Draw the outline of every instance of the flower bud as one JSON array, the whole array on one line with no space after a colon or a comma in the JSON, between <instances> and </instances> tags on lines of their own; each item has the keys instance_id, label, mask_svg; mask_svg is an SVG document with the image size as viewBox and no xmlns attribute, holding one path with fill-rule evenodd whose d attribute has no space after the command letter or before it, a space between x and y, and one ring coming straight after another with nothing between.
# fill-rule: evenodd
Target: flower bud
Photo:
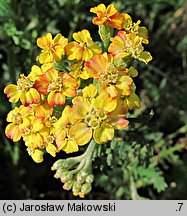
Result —
<instances>
[{"instance_id":1,"label":"flower bud","mask_svg":"<svg viewBox=\"0 0 187 216\"><path fill-rule=\"evenodd\" d=\"M81 184L75 181L73 185L72 192L73 190L73 195L75 196L79 195L79 193L81 189Z\"/></svg>"},{"instance_id":2,"label":"flower bud","mask_svg":"<svg viewBox=\"0 0 187 216\"><path fill-rule=\"evenodd\" d=\"M69 172L67 171L61 174L61 182L64 183L72 179L73 177L73 175Z\"/></svg>"},{"instance_id":3,"label":"flower bud","mask_svg":"<svg viewBox=\"0 0 187 216\"><path fill-rule=\"evenodd\" d=\"M86 183L82 185L81 190L82 193L87 194L91 191L92 188L90 183Z\"/></svg>"},{"instance_id":4,"label":"flower bud","mask_svg":"<svg viewBox=\"0 0 187 216\"><path fill-rule=\"evenodd\" d=\"M85 173L83 173L82 171L78 173L77 176L77 182L81 184L83 184L84 183L86 178Z\"/></svg>"},{"instance_id":5,"label":"flower bud","mask_svg":"<svg viewBox=\"0 0 187 216\"><path fill-rule=\"evenodd\" d=\"M51 168L51 170L56 170L61 167L62 167L62 163L63 164L65 160L64 159L60 159L56 161Z\"/></svg>"},{"instance_id":6,"label":"flower bud","mask_svg":"<svg viewBox=\"0 0 187 216\"><path fill-rule=\"evenodd\" d=\"M66 184L63 185L63 189L68 190L70 190L72 188L74 181L72 180L70 180L64 183Z\"/></svg>"},{"instance_id":7,"label":"flower bud","mask_svg":"<svg viewBox=\"0 0 187 216\"><path fill-rule=\"evenodd\" d=\"M88 183L92 183L94 179L94 178L93 174L91 174L87 176L86 179L87 184Z\"/></svg>"}]
</instances>

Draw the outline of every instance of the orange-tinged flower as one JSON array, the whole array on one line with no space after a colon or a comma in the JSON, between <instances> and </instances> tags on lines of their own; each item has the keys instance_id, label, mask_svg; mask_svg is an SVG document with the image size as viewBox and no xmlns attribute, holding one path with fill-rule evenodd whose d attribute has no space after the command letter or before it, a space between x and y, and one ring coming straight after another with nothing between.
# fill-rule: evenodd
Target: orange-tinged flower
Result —
<instances>
[{"instance_id":1,"label":"orange-tinged flower","mask_svg":"<svg viewBox=\"0 0 187 216\"><path fill-rule=\"evenodd\" d=\"M119 13L113 4L111 4L106 8L107 7L103 4L101 4L96 7L90 9L90 12L96 13L98 17L94 18L92 22L96 25L101 25L105 23L106 23L112 27L114 28L121 29L122 29L122 25L123 21L124 18L122 14Z\"/></svg>"},{"instance_id":2,"label":"orange-tinged flower","mask_svg":"<svg viewBox=\"0 0 187 216\"><path fill-rule=\"evenodd\" d=\"M41 64L44 64L53 62L54 60L57 61L61 59L62 59L62 55L64 55L64 48L67 44L68 43L68 39L61 35L62 34L57 34L53 40L51 33L47 33L46 35L42 37L37 39L37 45L41 48L43 49L42 52L37 58Z\"/></svg>"},{"instance_id":3,"label":"orange-tinged flower","mask_svg":"<svg viewBox=\"0 0 187 216\"><path fill-rule=\"evenodd\" d=\"M109 55L106 53L98 55L95 56L85 64L86 66L86 70L90 77L92 77L98 80L98 85L100 86L101 90L106 90L112 97L116 97L119 93L125 95L129 95L131 90L131 86L133 83L133 81L131 77L126 74L125 68L116 67L114 64L114 60L112 56L109 54Z\"/></svg>"},{"instance_id":4,"label":"orange-tinged flower","mask_svg":"<svg viewBox=\"0 0 187 216\"><path fill-rule=\"evenodd\" d=\"M124 15L123 29L124 29L126 33L131 33L137 35L142 38L142 43L148 44L149 43L148 38L148 32L147 28L143 26L139 26L141 22L139 19L136 23L133 23L132 18L126 13L122 13L123 17Z\"/></svg>"},{"instance_id":5,"label":"orange-tinged flower","mask_svg":"<svg viewBox=\"0 0 187 216\"><path fill-rule=\"evenodd\" d=\"M76 91L77 85L78 85L76 81L72 76L65 72L58 72L57 70L53 69L52 69L43 74L42 74L38 80L37 79L34 85L40 94L48 95L48 96L47 100L50 106L55 106L53 105L61 106L65 104L66 95L68 97L72 97L76 95Z\"/></svg>"},{"instance_id":6,"label":"orange-tinged flower","mask_svg":"<svg viewBox=\"0 0 187 216\"><path fill-rule=\"evenodd\" d=\"M4 92L7 96L8 97L10 102L15 103L20 99L20 100L24 106L28 106L31 104L38 104L40 101L40 96L38 92L34 87L33 89L33 83L29 78L24 76L24 74L21 74L20 77L17 82L17 85L11 84L5 87Z\"/></svg>"},{"instance_id":7,"label":"orange-tinged flower","mask_svg":"<svg viewBox=\"0 0 187 216\"><path fill-rule=\"evenodd\" d=\"M78 151L78 146L81 146L86 144L90 141L92 134L92 132L90 128L89 129L85 123L80 123L75 120L73 116L72 109L70 106L66 106L63 111L62 114L61 118L56 122L54 131L56 144L58 150L62 150L66 152L66 153L70 153Z\"/></svg>"},{"instance_id":8,"label":"orange-tinged flower","mask_svg":"<svg viewBox=\"0 0 187 216\"><path fill-rule=\"evenodd\" d=\"M95 88L93 84L90 84L90 85L84 88L82 92L83 92L83 96L75 97L72 102L73 102L73 113L75 118L80 122L76 124L78 125L81 123L87 124L87 128L91 128L92 130L92 134L95 141L100 144L108 141L113 139L114 135L114 128L118 128L121 129L127 126L128 122L124 117L122 118L115 115L113 117L112 112L116 109L117 105L117 100L114 98L110 97L110 96L107 92L103 91L102 91L98 96L96 86ZM90 93L90 97L88 96ZM78 131L78 126L77 129Z\"/></svg>"},{"instance_id":9,"label":"orange-tinged flower","mask_svg":"<svg viewBox=\"0 0 187 216\"><path fill-rule=\"evenodd\" d=\"M102 49L97 45L93 41L90 35L89 31L84 29L84 30L78 32L73 34L73 37L75 41L73 42L68 43L65 48L65 52L67 56L68 60L72 60L76 59L78 60L87 61L92 58L95 54L100 54L102 51Z\"/></svg>"},{"instance_id":10,"label":"orange-tinged flower","mask_svg":"<svg viewBox=\"0 0 187 216\"><path fill-rule=\"evenodd\" d=\"M130 33L126 33L125 31L119 31L117 35L109 40L113 41L112 42L109 47L108 49L110 53L114 56L115 59L122 58L130 56L131 57L147 63L152 60L152 57L149 52L145 51L144 52L144 47L142 46L143 38L138 36L138 35Z\"/></svg>"},{"instance_id":11,"label":"orange-tinged flower","mask_svg":"<svg viewBox=\"0 0 187 216\"><path fill-rule=\"evenodd\" d=\"M32 108L30 107L24 107L22 104L20 107L16 107L8 113L7 118L7 122L11 122L12 123L8 124L5 130L5 133L7 137L11 139L15 142L19 141L21 139L23 132L22 134L22 130L23 128L28 126L30 122L29 121L26 117L27 116L28 116Z\"/></svg>"}]
</instances>

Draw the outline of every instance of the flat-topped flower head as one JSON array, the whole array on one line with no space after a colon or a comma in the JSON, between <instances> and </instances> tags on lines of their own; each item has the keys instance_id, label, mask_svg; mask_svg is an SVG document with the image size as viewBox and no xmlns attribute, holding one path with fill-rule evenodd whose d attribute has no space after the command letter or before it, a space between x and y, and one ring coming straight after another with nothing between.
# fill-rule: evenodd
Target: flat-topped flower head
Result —
<instances>
[{"instance_id":1,"label":"flat-topped flower head","mask_svg":"<svg viewBox=\"0 0 187 216\"><path fill-rule=\"evenodd\" d=\"M78 60L87 61L92 58L95 54L100 54L102 51L102 49L94 42L93 41L88 30L85 29L83 30L73 34L73 39L76 41L72 42L68 43L68 44L65 48L65 52L67 56L68 60L74 60L74 59Z\"/></svg>"},{"instance_id":2,"label":"flat-topped flower head","mask_svg":"<svg viewBox=\"0 0 187 216\"><path fill-rule=\"evenodd\" d=\"M55 106L53 105L61 106L65 104L65 101L66 97L72 97L76 95L76 91L77 85L78 85L76 81L72 76L65 72L58 72L57 70L53 69L52 69L43 74L42 74L38 80L37 79L34 85L40 94L48 95L47 100L50 106Z\"/></svg>"},{"instance_id":3,"label":"flat-topped flower head","mask_svg":"<svg viewBox=\"0 0 187 216\"><path fill-rule=\"evenodd\" d=\"M26 78L24 74L21 74L20 77L17 82L17 85L11 84L5 87L4 92L7 96L8 97L10 102L15 103L20 99L21 103L25 106L29 106L31 104L38 104L40 101L40 96L38 92L33 86L34 83L27 77Z\"/></svg>"},{"instance_id":4,"label":"flat-topped flower head","mask_svg":"<svg viewBox=\"0 0 187 216\"><path fill-rule=\"evenodd\" d=\"M90 61L86 62L86 70L90 77L94 78L94 79L98 80L98 84L102 90L106 90L110 95L111 97L115 97L122 93L122 94L127 95L129 95L131 90L131 86L133 83L133 81L131 77L127 75L126 71L124 70L125 68L116 67L114 64L114 60L112 56L112 55L105 53L103 54L97 55L93 57Z\"/></svg>"},{"instance_id":5,"label":"flat-topped flower head","mask_svg":"<svg viewBox=\"0 0 187 216\"><path fill-rule=\"evenodd\" d=\"M61 35L60 33L56 35L54 39L52 37L51 33L47 33L47 34L37 39L37 45L42 49L42 53L37 57L37 60L42 64L50 63L54 61L54 60L57 61L61 59L62 59L62 55L64 55L64 48L67 44L68 43L68 39Z\"/></svg>"},{"instance_id":6,"label":"flat-topped flower head","mask_svg":"<svg viewBox=\"0 0 187 216\"><path fill-rule=\"evenodd\" d=\"M97 16L92 20L93 24L98 25L102 25L106 23L107 24L113 28L122 29L123 19L124 19L123 15L119 13L113 4L111 4L106 8L107 7L103 4L100 4L96 7L94 7L90 9L90 12L92 12L96 14Z\"/></svg>"},{"instance_id":7,"label":"flat-topped flower head","mask_svg":"<svg viewBox=\"0 0 187 216\"><path fill-rule=\"evenodd\" d=\"M108 49L110 53L114 56L115 59L122 58L130 56L131 57L147 63L152 60L152 57L149 52L145 51L144 52L144 48L142 44L143 40L143 38L138 36L138 35L130 33L126 33L125 31L119 31L117 35L109 40L113 41L112 42L109 47Z\"/></svg>"}]
</instances>

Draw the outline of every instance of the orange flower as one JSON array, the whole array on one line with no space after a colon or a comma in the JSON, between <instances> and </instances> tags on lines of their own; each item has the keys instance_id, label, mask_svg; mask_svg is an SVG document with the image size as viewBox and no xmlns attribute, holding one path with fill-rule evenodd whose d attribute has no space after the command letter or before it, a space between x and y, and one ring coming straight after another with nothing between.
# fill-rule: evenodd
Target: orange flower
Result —
<instances>
[{"instance_id":1,"label":"orange flower","mask_svg":"<svg viewBox=\"0 0 187 216\"><path fill-rule=\"evenodd\" d=\"M152 60L152 57L150 53L146 51L144 51L144 48L142 44L144 39L141 37L135 34L131 33L127 33L124 31L119 31L117 35L109 40L113 41L112 42L109 47L108 49L110 53L114 56L115 59L122 58L130 56L131 57L147 63Z\"/></svg>"},{"instance_id":2,"label":"orange flower","mask_svg":"<svg viewBox=\"0 0 187 216\"><path fill-rule=\"evenodd\" d=\"M52 62L55 60L57 61L61 59L62 59L62 55L64 54L64 48L67 44L68 43L68 39L61 35L62 34L57 34L53 40L52 37L51 33L47 33L46 35L42 37L37 39L37 45L41 48L43 49L41 54L37 57L37 60L42 64L44 64Z\"/></svg>"},{"instance_id":3,"label":"orange flower","mask_svg":"<svg viewBox=\"0 0 187 216\"><path fill-rule=\"evenodd\" d=\"M48 95L48 96L47 100L50 106L55 106L53 105L61 106L65 104L66 95L68 97L72 97L76 95L76 91L77 83L74 78L67 73L65 72L58 72L57 70L53 69L52 69L43 74L42 74L38 80L37 79L34 85L40 94Z\"/></svg>"},{"instance_id":4,"label":"orange flower","mask_svg":"<svg viewBox=\"0 0 187 216\"><path fill-rule=\"evenodd\" d=\"M103 4L101 4L96 7L90 9L90 12L96 13L98 17L94 18L92 22L96 25L101 25L105 23L106 23L112 27L113 28L122 29L123 19L124 19L123 15L119 13L113 4L111 4L106 8L107 7Z\"/></svg>"},{"instance_id":5,"label":"orange flower","mask_svg":"<svg viewBox=\"0 0 187 216\"><path fill-rule=\"evenodd\" d=\"M126 71L128 71L128 69L124 68L119 68L114 65L114 60L111 54L107 55L107 53L103 54L97 55L93 57L90 61L86 62L86 70L90 77L92 77L98 80L98 84L102 90L106 90L110 95L111 97L115 97L120 94L127 95L129 95L131 91L131 86L133 83L133 81L131 77L126 75Z\"/></svg>"},{"instance_id":6,"label":"orange flower","mask_svg":"<svg viewBox=\"0 0 187 216\"><path fill-rule=\"evenodd\" d=\"M11 122L12 123L8 124L5 130L5 133L7 137L11 139L15 142L19 141L21 138L23 134L22 131L23 128L28 126L30 122L29 121L26 117L28 116L32 108L30 107L24 107L22 104L20 107L16 107L8 113L7 118L7 122Z\"/></svg>"},{"instance_id":7,"label":"orange flower","mask_svg":"<svg viewBox=\"0 0 187 216\"><path fill-rule=\"evenodd\" d=\"M34 87L33 89L33 83L29 78L24 76L24 74L21 74L20 77L17 82L17 85L11 84L5 87L4 92L7 96L8 97L10 102L15 103L20 99L20 100L24 106L30 106L28 105L35 103L33 104L38 104L40 101L40 96L38 92Z\"/></svg>"},{"instance_id":8,"label":"orange flower","mask_svg":"<svg viewBox=\"0 0 187 216\"><path fill-rule=\"evenodd\" d=\"M96 54L100 54L102 51L100 47L94 43L90 35L89 31L84 29L84 30L78 32L73 34L74 42L70 42L65 48L65 52L67 56L68 60L74 60L74 59L86 61L90 59Z\"/></svg>"}]
</instances>

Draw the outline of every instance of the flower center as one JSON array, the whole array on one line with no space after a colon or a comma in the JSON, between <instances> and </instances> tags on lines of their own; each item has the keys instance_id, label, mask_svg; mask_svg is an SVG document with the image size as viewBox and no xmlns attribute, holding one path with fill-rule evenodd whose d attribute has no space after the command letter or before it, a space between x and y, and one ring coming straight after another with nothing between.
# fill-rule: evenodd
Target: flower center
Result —
<instances>
[{"instance_id":1,"label":"flower center","mask_svg":"<svg viewBox=\"0 0 187 216\"><path fill-rule=\"evenodd\" d=\"M21 74L20 77L22 78L18 79L17 84L17 90L20 92L27 92L31 87L32 89L33 85L32 81L31 81L26 77L23 75L25 74Z\"/></svg>"},{"instance_id":2,"label":"flower center","mask_svg":"<svg viewBox=\"0 0 187 216\"><path fill-rule=\"evenodd\" d=\"M52 144L53 143L55 139L53 135L49 135L47 138L47 143L51 143Z\"/></svg>"},{"instance_id":3,"label":"flower center","mask_svg":"<svg viewBox=\"0 0 187 216\"><path fill-rule=\"evenodd\" d=\"M53 79L51 83L49 85L47 90L48 92L55 91L61 91L63 86L62 78L59 76L57 78Z\"/></svg>"},{"instance_id":4,"label":"flower center","mask_svg":"<svg viewBox=\"0 0 187 216\"><path fill-rule=\"evenodd\" d=\"M110 84L115 84L117 82L118 76L119 74L117 69L112 63L108 63L107 67L103 70L99 71L99 73L100 77L98 81L102 84L100 85L104 85L108 86Z\"/></svg>"},{"instance_id":5,"label":"flower center","mask_svg":"<svg viewBox=\"0 0 187 216\"><path fill-rule=\"evenodd\" d=\"M89 126L93 128L94 129L100 125L102 125L100 124L104 121L107 121L107 116L105 111L103 110L99 110L93 106L91 106L89 111L87 115L85 117L85 121L88 125Z\"/></svg>"},{"instance_id":6,"label":"flower center","mask_svg":"<svg viewBox=\"0 0 187 216\"><path fill-rule=\"evenodd\" d=\"M14 113L12 116L12 122L16 124L21 124L23 121L22 115L19 113Z\"/></svg>"},{"instance_id":7,"label":"flower center","mask_svg":"<svg viewBox=\"0 0 187 216\"><path fill-rule=\"evenodd\" d=\"M47 115L45 118L44 122L45 122L46 127L50 127L54 125L57 120L58 119L54 116Z\"/></svg>"},{"instance_id":8,"label":"flower center","mask_svg":"<svg viewBox=\"0 0 187 216\"><path fill-rule=\"evenodd\" d=\"M136 37L129 37L125 38L128 39L124 41L125 43L124 52L131 53L132 55L132 57L137 58L141 55L140 54L143 50L144 49L141 43L141 41L139 37L138 36Z\"/></svg>"}]
</instances>

